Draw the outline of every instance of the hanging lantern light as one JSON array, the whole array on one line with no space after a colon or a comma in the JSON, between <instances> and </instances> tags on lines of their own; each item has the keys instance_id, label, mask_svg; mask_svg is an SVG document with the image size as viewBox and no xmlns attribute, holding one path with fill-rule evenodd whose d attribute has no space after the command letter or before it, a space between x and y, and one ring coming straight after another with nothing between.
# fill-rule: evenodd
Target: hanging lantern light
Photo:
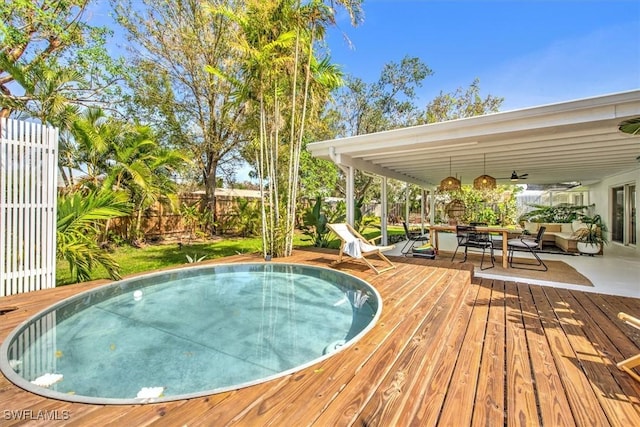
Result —
<instances>
[{"instance_id":1,"label":"hanging lantern light","mask_svg":"<svg viewBox=\"0 0 640 427\"><path fill-rule=\"evenodd\" d=\"M451 176L451 156L450 158L450 172L449 176L441 181L439 187L441 192L442 191L452 191L459 190L461 187L461 182L458 178Z\"/></svg>"},{"instance_id":2,"label":"hanging lantern light","mask_svg":"<svg viewBox=\"0 0 640 427\"><path fill-rule=\"evenodd\" d=\"M483 168L483 174L475 179L473 183L474 189L479 190L491 190L496 188L496 179L486 174L486 155L484 155Z\"/></svg>"}]
</instances>

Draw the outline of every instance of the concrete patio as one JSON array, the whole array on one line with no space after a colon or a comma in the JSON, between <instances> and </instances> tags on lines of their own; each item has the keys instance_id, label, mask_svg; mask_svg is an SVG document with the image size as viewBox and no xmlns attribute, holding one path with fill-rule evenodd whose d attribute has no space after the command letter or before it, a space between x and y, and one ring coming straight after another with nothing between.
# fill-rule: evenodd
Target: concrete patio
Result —
<instances>
[{"instance_id":1,"label":"concrete patio","mask_svg":"<svg viewBox=\"0 0 640 427\"><path fill-rule=\"evenodd\" d=\"M538 285L558 287L568 289L629 297L640 298L640 259L635 255L635 251L631 251L614 244L610 244L605 247L604 256L596 256L541 254L543 260L555 260L562 261L573 267L592 282L594 286L587 289L582 285L576 285L519 277L518 272L523 270L511 269L509 280L524 282ZM443 233L439 235L439 245L441 250L453 252L456 246L455 234ZM491 269L482 271L476 266L475 276L493 279L504 279L504 276L497 276L492 273ZM401 256L401 250L406 241L397 243L393 251L387 252L388 255ZM519 253L518 256L533 258L525 253ZM501 256L503 252L496 250L496 256Z\"/></svg>"}]
</instances>

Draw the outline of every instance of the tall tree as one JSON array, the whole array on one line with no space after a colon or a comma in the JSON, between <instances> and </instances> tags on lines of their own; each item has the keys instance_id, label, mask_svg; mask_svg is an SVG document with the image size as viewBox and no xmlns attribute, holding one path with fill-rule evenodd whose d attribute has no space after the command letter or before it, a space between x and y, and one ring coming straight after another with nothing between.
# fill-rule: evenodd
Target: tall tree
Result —
<instances>
[{"instance_id":1,"label":"tall tree","mask_svg":"<svg viewBox=\"0 0 640 427\"><path fill-rule=\"evenodd\" d=\"M345 86L337 93L334 110L342 125L339 131L339 136L351 136L372 133L416 124L420 120L422 113L416 104L417 98L416 90L421 87L424 80L434 72L418 58L407 56L398 63L392 62L385 64L377 81L372 83L367 83L356 77L347 77ZM355 176L355 199L361 199L369 191L375 180L372 176L357 172Z\"/></svg>"},{"instance_id":2,"label":"tall tree","mask_svg":"<svg viewBox=\"0 0 640 427\"><path fill-rule=\"evenodd\" d=\"M481 98L479 80L475 79L467 89L459 88L451 94L442 92L422 110L417 105L417 90L428 76L433 74L432 70L418 58L408 56L398 63L391 62L385 65L378 80L373 83L367 83L356 77L348 77L345 84L336 97L334 115L339 116L338 136L349 136L372 133L396 128L497 112L504 99L490 95ZM355 200L380 197L375 185L376 178L357 171L355 175ZM403 200L404 185L392 187L388 193L389 201ZM344 188L340 187L341 194L345 194Z\"/></svg>"},{"instance_id":3,"label":"tall tree","mask_svg":"<svg viewBox=\"0 0 640 427\"><path fill-rule=\"evenodd\" d=\"M127 31L131 48L129 81L132 94L132 115L163 130L169 143L192 153L206 190L207 202L214 212L217 175L220 166L234 157L246 140L243 124L245 119L245 104L235 102L235 82L239 67L237 53L230 45L237 36L237 26L223 14L212 13L210 8L228 4L240 8L243 2L211 0L114 0L117 20ZM218 71L211 74L207 69Z\"/></svg>"},{"instance_id":4,"label":"tall tree","mask_svg":"<svg viewBox=\"0 0 640 427\"><path fill-rule=\"evenodd\" d=\"M340 136L352 136L377 132L415 124L419 119L421 112L416 104L417 98L416 89L422 86L423 81L429 76L433 74L432 70L417 57L406 56L399 63L391 62L385 64L377 81L372 83L367 83L357 77L347 77L345 86L341 89L336 97L336 109L341 112L343 127Z\"/></svg>"},{"instance_id":5,"label":"tall tree","mask_svg":"<svg viewBox=\"0 0 640 427\"><path fill-rule=\"evenodd\" d=\"M427 105L426 110L420 122L423 123L431 123L475 116L499 111L504 98L488 95L483 99L480 94L480 88L479 79L476 78L467 89L459 88L452 93L444 93L442 92Z\"/></svg>"},{"instance_id":6,"label":"tall tree","mask_svg":"<svg viewBox=\"0 0 640 427\"><path fill-rule=\"evenodd\" d=\"M110 60L104 47L106 38L109 33L107 29L88 25L85 21L85 13L90 0L15 0L0 2L0 117L8 117L13 111L23 111L30 115L46 121L62 109L65 103L89 105L99 101L107 88L113 84L111 72L118 68Z\"/></svg>"},{"instance_id":7,"label":"tall tree","mask_svg":"<svg viewBox=\"0 0 640 427\"><path fill-rule=\"evenodd\" d=\"M241 30L238 48L245 59L242 68L242 100L246 103L254 131L252 145L246 152L249 157L253 157L261 187L265 193L262 206L263 252L276 256L290 255L292 249L298 196L301 152L308 132L307 126L318 116L331 88L340 83L340 76L335 67L315 49L317 42L323 38L326 26L334 24L334 10L321 1L302 2L293 0L251 1L245 3L246 10L242 13L236 13L234 18ZM358 16L360 1L338 2L347 7L353 17ZM220 10L230 16L229 11Z\"/></svg>"}]
</instances>

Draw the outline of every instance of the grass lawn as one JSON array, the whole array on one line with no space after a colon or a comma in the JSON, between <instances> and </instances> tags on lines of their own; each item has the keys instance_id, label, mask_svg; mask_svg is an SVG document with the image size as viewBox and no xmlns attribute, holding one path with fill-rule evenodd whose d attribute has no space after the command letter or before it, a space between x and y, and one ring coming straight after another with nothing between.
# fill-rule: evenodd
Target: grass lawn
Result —
<instances>
[{"instance_id":1,"label":"grass lawn","mask_svg":"<svg viewBox=\"0 0 640 427\"><path fill-rule=\"evenodd\" d=\"M172 266L188 264L187 256L198 259L203 256L208 260L246 253L259 253L261 249L261 237L252 237L250 238L225 238L214 242L185 244L180 248L177 243L152 245L141 248L126 246L117 247L112 254L120 266L120 276L126 276L132 274L152 271ZM68 263L63 260L57 260L56 281L57 286L72 284L70 271ZM294 241L294 247L310 246L311 243L306 236L298 233ZM104 268L98 267L93 272L91 278L92 280L109 278ZM364 234L368 239L381 234L377 228L367 229ZM402 228L389 228L389 234L403 234ZM331 248L339 248L339 240L335 239L330 244Z\"/></svg>"}]
</instances>

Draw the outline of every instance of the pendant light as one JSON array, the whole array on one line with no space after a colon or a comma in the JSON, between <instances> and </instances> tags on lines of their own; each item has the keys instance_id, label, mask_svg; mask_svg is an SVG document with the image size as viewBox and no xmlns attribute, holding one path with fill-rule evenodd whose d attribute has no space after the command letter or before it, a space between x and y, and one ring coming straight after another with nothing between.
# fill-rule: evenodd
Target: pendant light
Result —
<instances>
[{"instance_id":1,"label":"pendant light","mask_svg":"<svg viewBox=\"0 0 640 427\"><path fill-rule=\"evenodd\" d=\"M475 179L473 183L474 189L479 190L491 190L496 188L496 179L486 174L486 155L485 153L483 164L483 174Z\"/></svg>"},{"instance_id":2,"label":"pendant light","mask_svg":"<svg viewBox=\"0 0 640 427\"><path fill-rule=\"evenodd\" d=\"M450 173L448 177L444 179L440 182L440 191L453 191L458 190L461 188L461 184L460 180L455 177L451 176L451 156L450 158Z\"/></svg>"}]
</instances>

